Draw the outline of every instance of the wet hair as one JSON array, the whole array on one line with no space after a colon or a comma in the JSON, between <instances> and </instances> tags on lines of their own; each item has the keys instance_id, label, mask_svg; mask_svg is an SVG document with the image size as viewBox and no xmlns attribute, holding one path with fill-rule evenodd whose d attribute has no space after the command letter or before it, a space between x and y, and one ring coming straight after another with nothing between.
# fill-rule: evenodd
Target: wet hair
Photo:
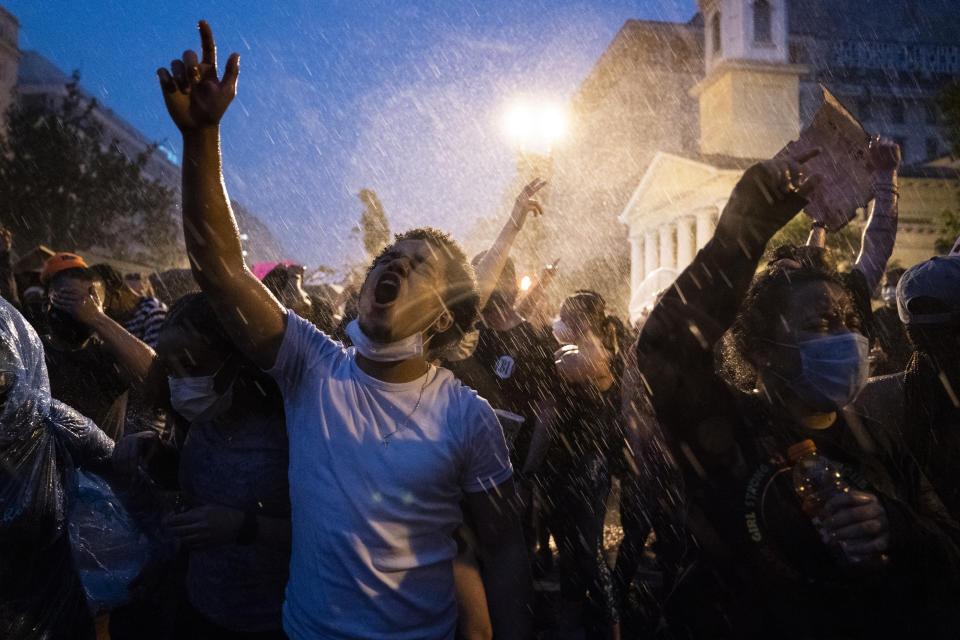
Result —
<instances>
[{"instance_id":1,"label":"wet hair","mask_svg":"<svg viewBox=\"0 0 960 640\"><path fill-rule=\"evenodd\" d=\"M184 328L197 335L219 353L227 356L234 348L207 297L201 293L191 293L182 297L173 304L168 312L161 332L174 328Z\"/></svg>"},{"instance_id":2,"label":"wet hair","mask_svg":"<svg viewBox=\"0 0 960 640\"><path fill-rule=\"evenodd\" d=\"M282 398L279 388L270 376L242 354L232 342L224 329L206 295L202 293L190 293L177 300L168 312L161 333L174 328L185 328L209 345L225 362L228 358L237 368L237 380L246 386L258 401L263 398L261 407L282 407Z\"/></svg>"},{"instance_id":3,"label":"wet hair","mask_svg":"<svg viewBox=\"0 0 960 640\"><path fill-rule=\"evenodd\" d=\"M735 320L724 340L722 348L722 367L742 389L751 389L755 386L757 373L751 364L751 356L766 348L776 335L777 326L782 324L782 314L792 294L799 286L809 283L824 282L838 286L854 301L855 297L845 278L832 266L828 254L822 249L814 247L785 245L777 249L767 267L754 278Z\"/></svg>"},{"instance_id":4,"label":"wet hair","mask_svg":"<svg viewBox=\"0 0 960 640\"><path fill-rule=\"evenodd\" d=\"M142 295L150 297L156 297L151 279L145 274L135 272L124 274L124 282L129 285L129 280L136 280L139 282L142 289Z\"/></svg>"},{"instance_id":5,"label":"wet hair","mask_svg":"<svg viewBox=\"0 0 960 640\"><path fill-rule=\"evenodd\" d=\"M102 279L96 271L89 267L73 267L61 270L52 276L48 284L48 288L52 290L58 282L69 279L72 280L79 280L87 282L93 282L102 281Z\"/></svg>"},{"instance_id":6,"label":"wet hair","mask_svg":"<svg viewBox=\"0 0 960 640\"><path fill-rule=\"evenodd\" d=\"M579 289L565 299L561 306L559 315L562 321L568 325L576 318L582 318L596 336L600 338L605 348L616 356L625 342L626 329L622 321L611 315L607 315L605 299L597 292L586 289Z\"/></svg>"},{"instance_id":7,"label":"wet hair","mask_svg":"<svg viewBox=\"0 0 960 640\"><path fill-rule=\"evenodd\" d=\"M479 298L474 271L465 254L458 244L446 233L430 227L423 227L406 231L395 235L393 244L385 247L375 259L368 270L367 274L395 244L405 240L421 240L427 242L445 257L444 275L447 287L443 293L443 302L453 316L453 323L447 331L434 335L429 344L430 351L436 352L458 340L471 330L478 316L478 306Z\"/></svg>"},{"instance_id":8,"label":"wet hair","mask_svg":"<svg viewBox=\"0 0 960 640\"><path fill-rule=\"evenodd\" d=\"M288 265L279 264L271 269L262 279L263 285L279 300L283 299L284 293L291 280Z\"/></svg>"},{"instance_id":9,"label":"wet hair","mask_svg":"<svg viewBox=\"0 0 960 640\"><path fill-rule=\"evenodd\" d=\"M116 293L123 289L126 285L123 276L115 268L108 264L104 263L100 263L90 267L91 271L95 272L103 283L108 292Z\"/></svg>"},{"instance_id":10,"label":"wet hair","mask_svg":"<svg viewBox=\"0 0 960 640\"><path fill-rule=\"evenodd\" d=\"M906 270L903 268L893 268L885 271L882 281L882 286L886 287L891 285L895 287L899 280L904 274Z\"/></svg>"}]
</instances>

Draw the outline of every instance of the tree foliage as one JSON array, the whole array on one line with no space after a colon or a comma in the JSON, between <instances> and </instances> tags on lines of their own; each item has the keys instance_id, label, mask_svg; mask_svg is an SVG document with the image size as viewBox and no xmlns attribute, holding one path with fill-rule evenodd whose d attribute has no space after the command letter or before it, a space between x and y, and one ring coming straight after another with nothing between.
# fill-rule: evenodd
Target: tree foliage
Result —
<instances>
[{"instance_id":1,"label":"tree foliage","mask_svg":"<svg viewBox=\"0 0 960 640\"><path fill-rule=\"evenodd\" d=\"M362 214L359 227L355 227L355 231L362 233L362 239L365 251L369 258L375 257L390 241L390 230L384 209L375 192L368 189L362 189L357 195L358 199L364 204L365 208Z\"/></svg>"},{"instance_id":2,"label":"tree foliage","mask_svg":"<svg viewBox=\"0 0 960 640\"><path fill-rule=\"evenodd\" d=\"M176 211L176 194L172 189L142 174L156 148L156 144L130 158L116 139L108 139L106 130L98 119L98 102L81 93L78 73L74 72L63 96L41 101L18 101L8 110L6 135L0 137L0 210L3 224L13 232L18 249L27 249L42 243L55 250L106 249L119 259L148 262L159 267L171 266L183 252L172 250L179 239Z\"/></svg>"}]
</instances>

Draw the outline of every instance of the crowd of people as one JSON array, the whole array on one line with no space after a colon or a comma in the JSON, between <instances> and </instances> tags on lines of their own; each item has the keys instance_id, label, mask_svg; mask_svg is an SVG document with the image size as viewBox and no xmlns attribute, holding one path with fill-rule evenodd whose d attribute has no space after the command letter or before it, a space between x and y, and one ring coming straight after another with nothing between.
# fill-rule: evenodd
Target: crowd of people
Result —
<instances>
[{"instance_id":1,"label":"crowd of people","mask_svg":"<svg viewBox=\"0 0 960 640\"><path fill-rule=\"evenodd\" d=\"M884 137L872 141L867 155L874 175L874 204L855 263L841 272L815 224L807 244L766 250L773 235L801 211L822 177L804 174L804 163L817 153L790 150L747 169L731 194L712 238L639 323L625 325L595 290L573 290L551 309L548 269L531 291L521 292L509 251L530 216L543 213L535 197L544 181L527 184L491 248L470 260L448 234L428 227L403 232L374 259L353 298L332 301L307 290L302 265L279 264L258 275L245 262L221 170L219 122L237 91L238 57L233 53L219 77L212 31L201 21L202 55L189 51L157 74L168 112L183 135L183 223L195 290L161 302L145 274L125 274L64 251L49 257L39 274L13 274L10 233L0 232L0 587L0 637L13 639L534 638L807 638L954 637L960 621L960 437L960 257L941 256L905 269L887 269L897 229L899 148ZM614 485L623 537L613 555L603 537ZM814 456L830 469L830 482L820 485L800 473ZM552 575L559 580L559 596L533 587Z\"/></svg>"}]
</instances>

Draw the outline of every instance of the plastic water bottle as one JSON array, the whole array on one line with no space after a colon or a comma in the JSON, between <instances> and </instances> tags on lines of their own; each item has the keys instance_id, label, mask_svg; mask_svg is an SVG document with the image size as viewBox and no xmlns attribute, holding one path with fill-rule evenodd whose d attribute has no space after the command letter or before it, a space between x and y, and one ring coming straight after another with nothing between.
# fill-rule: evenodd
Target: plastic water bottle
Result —
<instances>
[{"instance_id":1,"label":"plastic water bottle","mask_svg":"<svg viewBox=\"0 0 960 640\"><path fill-rule=\"evenodd\" d=\"M815 443L808 439L791 446L787 451L788 458L793 466L792 475L794 489L800 501L802 510L812 520L819 530L824 506L834 497L849 492L850 488L840 473L836 464L818 453ZM880 554L865 556L852 556L846 553L838 540L830 540L827 544L834 558L842 565L854 568L869 568L883 564L884 557Z\"/></svg>"}]
</instances>

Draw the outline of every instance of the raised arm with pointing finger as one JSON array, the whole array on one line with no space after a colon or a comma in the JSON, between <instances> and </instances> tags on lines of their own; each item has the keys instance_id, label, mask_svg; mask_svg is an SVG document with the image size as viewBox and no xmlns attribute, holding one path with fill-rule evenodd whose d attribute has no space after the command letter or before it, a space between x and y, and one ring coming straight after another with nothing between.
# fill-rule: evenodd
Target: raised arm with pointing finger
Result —
<instances>
[{"instance_id":1,"label":"raised arm with pointing finger","mask_svg":"<svg viewBox=\"0 0 960 640\"><path fill-rule=\"evenodd\" d=\"M182 177L183 223L187 251L194 277L208 296L221 322L238 348L261 367L268 368L273 364L282 341L286 316L283 308L245 265L238 229L230 206L222 173L220 146L220 121L235 95L239 70L239 56L234 52L228 59L222 79L218 79L216 50L210 25L200 20L199 27L202 45L202 60L191 50L185 51L181 59L172 61L169 70L160 68L158 74L168 112L183 135L184 155Z\"/></svg>"}]
</instances>

